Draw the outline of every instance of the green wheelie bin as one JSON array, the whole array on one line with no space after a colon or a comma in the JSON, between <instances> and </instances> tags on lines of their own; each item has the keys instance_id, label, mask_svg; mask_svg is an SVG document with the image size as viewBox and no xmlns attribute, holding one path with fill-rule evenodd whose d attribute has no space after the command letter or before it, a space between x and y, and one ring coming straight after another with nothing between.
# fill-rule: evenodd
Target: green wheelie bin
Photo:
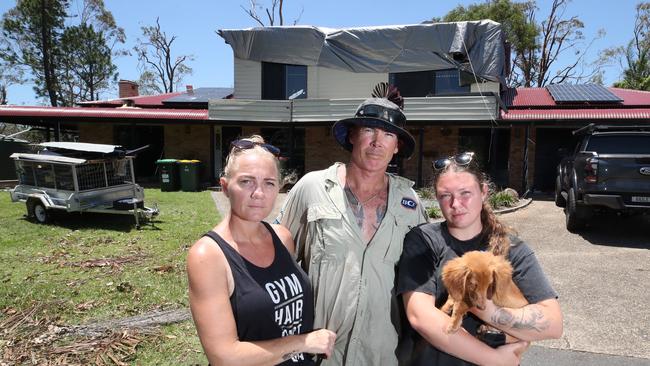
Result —
<instances>
[{"instance_id":1,"label":"green wheelie bin","mask_svg":"<svg viewBox=\"0 0 650 366\"><path fill-rule=\"evenodd\" d=\"M160 187L161 191L178 191L180 184L178 162L176 159L161 159L156 161L158 167L160 182Z\"/></svg>"},{"instance_id":2,"label":"green wheelie bin","mask_svg":"<svg viewBox=\"0 0 650 366\"><path fill-rule=\"evenodd\" d=\"M181 189L182 191L191 192L200 191L200 185L199 172L200 160L179 160L178 162L180 166L180 173Z\"/></svg>"}]
</instances>

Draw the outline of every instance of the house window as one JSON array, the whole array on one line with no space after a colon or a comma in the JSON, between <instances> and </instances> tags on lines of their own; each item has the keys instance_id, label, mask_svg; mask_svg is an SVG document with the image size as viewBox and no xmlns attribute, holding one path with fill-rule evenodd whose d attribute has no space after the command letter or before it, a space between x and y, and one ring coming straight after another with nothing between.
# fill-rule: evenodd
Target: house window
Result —
<instances>
[{"instance_id":1,"label":"house window","mask_svg":"<svg viewBox=\"0 0 650 366\"><path fill-rule=\"evenodd\" d=\"M389 74L389 83L396 86L403 97L421 97L437 95L462 94L470 92L470 85L460 85L459 69L448 69L448 70L426 71L395 73Z\"/></svg>"},{"instance_id":2,"label":"house window","mask_svg":"<svg viewBox=\"0 0 650 366\"><path fill-rule=\"evenodd\" d=\"M301 65L294 65L266 62L262 62L262 99L269 100L303 99L307 98L307 66Z\"/></svg>"}]
</instances>

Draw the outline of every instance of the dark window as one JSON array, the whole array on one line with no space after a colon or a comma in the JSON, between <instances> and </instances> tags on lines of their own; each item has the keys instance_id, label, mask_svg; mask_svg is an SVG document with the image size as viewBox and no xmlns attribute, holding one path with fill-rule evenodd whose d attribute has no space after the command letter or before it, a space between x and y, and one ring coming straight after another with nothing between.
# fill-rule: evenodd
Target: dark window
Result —
<instances>
[{"instance_id":1,"label":"dark window","mask_svg":"<svg viewBox=\"0 0 650 366\"><path fill-rule=\"evenodd\" d=\"M303 99L307 98L307 67L302 65L292 65L266 62L262 62L262 99L269 100Z\"/></svg>"},{"instance_id":2,"label":"dark window","mask_svg":"<svg viewBox=\"0 0 650 366\"><path fill-rule=\"evenodd\" d=\"M440 70L435 72L435 95L452 94L457 94L468 93L470 89L469 85L465 86L460 86L459 71L455 69L450 70Z\"/></svg>"},{"instance_id":3,"label":"dark window","mask_svg":"<svg viewBox=\"0 0 650 366\"><path fill-rule=\"evenodd\" d=\"M260 132L265 141L279 148L281 151L280 155L282 168L286 170L295 170L300 177L304 172L305 148L305 128L261 128Z\"/></svg>"},{"instance_id":4,"label":"dark window","mask_svg":"<svg viewBox=\"0 0 650 366\"><path fill-rule=\"evenodd\" d=\"M390 84L395 85L399 90L402 97L423 97L433 93L434 81L434 71L421 71L419 72L414 72L394 73L390 74L389 80Z\"/></svg>"},{"instance_id":5,"label":"dark window","mask_svg":"<svg viewBox=\"0 0 650 366\"><path fill-rule=\"evenodd\" d=\"M584 151L594 151L600 154L650 154L650 136L646 135L595 135L590 137L587 147Z\"/></svg>"},{"instance_id":6,"label":"dark window","mask_svg":"<svg viewBox=\"0 0 650 366\"><path fill-rule=\"evenodd\" d=\"M426 71L395 73L389 74L389 83L396 86L403 97L422 97L436 95L463 94L470 92L470 86L465 81L462 87L458 69L447 69L449 70Z\"/></svg>"}]
</instances>

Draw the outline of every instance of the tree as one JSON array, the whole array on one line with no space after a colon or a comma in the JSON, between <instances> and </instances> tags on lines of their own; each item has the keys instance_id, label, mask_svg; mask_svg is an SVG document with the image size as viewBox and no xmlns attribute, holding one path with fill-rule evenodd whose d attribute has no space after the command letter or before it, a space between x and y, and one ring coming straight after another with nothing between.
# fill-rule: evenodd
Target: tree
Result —
<instances>
[{"instance_id":1,"label":"tree","mask_svg":"<svg viewBox=\"0 0 650 366\"><path fill-rule=\"evenodd\" d=\"M172 46L177 36L168 37L166 33L162 31L158 17L155 26L145 26L141 27L145 40L138 39L138 44L133 48L137 54L142 70L141 80L152 83L157 86L150 86L153 90L169 93L173 92L182 81L184 77L192 73L192 68L186 65L186 62L194 59L192 55L184 55L178 56L174 59L172 55Z\"/></svg>"},{"instance_id":2,"label":"tree","mask_svg":"<svg viewBox=\"0 0 650 366\"><path fill-rule=\"evenodd\" d=\"M96 99L99 92L110 87L110 80L117 79L116 68L112 62L113 47L117 44L125 41L124 31L116 25L113 16L104 6L103 0L83 0L83 6L79 15L69 15L69 0L18 0L16 6L4 15L2 24L3 36L1 40L0 57L13 67L29 71L38 96L47 98L52 106L65 105L72 105L77 102ZM65 26L66 19L78 17L80 21L79 25Z\"/></svg>"},{"instance_id":3,"label":"tree","mask_svg":"<svg viewBox=\"0 0 650 366\"><path fill-rule=\"evenodd\" d=\"M267 26L272 26L276 25L276 15L277 17L277 25L282 26L284 25L284 7L283 9L284 1L282 0L271 0L271 7L263 7L257 0L250 0L249 8L241 7L245 12L262 27ZM297 18L293 21L293 25L296 25L302 15L304 8L302 8ZM263 10L267 17L268 24L265 24L264 15L260 16L257 12Z\"/></svg>"},{"instance_id":4,"label":"tree","mask_svg":"<svg viewBox=\"0 0 650 366\"><path fill-rule=\"evenodd\" d=\"M491 19L502 24L507 38L511 43L512 61L508 84L512 86L541 87L546 85L570 81L577 82L596 75L599 71L598 67L585 72L584 63L584 53L580 49L585 40L583 33L584 23L576 16L566 18L564 14L569 0L554 0L551 6L548 18L538 23L536 17L537 6L534 0L520 3L515 3L508 0L492 0L485 3L470 5L467 9L461 6L453 9L442 20L449 21ZM566 54L572 54L571 62L566 63L562 62Z\"/></svg>"},{"instance_id":5,"label":"tree","mask_svg":"<svg viewBox=\"0 0 650 366\"><path fill-rule=\"evenodd\" d=\"M623 67L623 80L614 83L614 86L624 88L643 90L650 90L650 3L639 3L636 7L636 15L633 33L633 37L626 47L620 47L608 50L609 57L622 59L625 63Z\"/></svg>"},{"instance_id":6,"label":"tree","mask_svg":"<svg viewBox=\"0 0 650 366\"><path fill-rule=\"evenodd\" d=\"M118 76L116 67L112 62L111 51L108 46L103 32L96 32L93 25L83 24L66 28L61 39L61 48L62 52L61 61L61 74L59 78L61 86L60 91L60 99L63 105L71 105L80 101L90 101L98 99L98 92L108 88L111 82L115 82Z\"/></svg>"},{"instance_id":7,"label":"tree","mask_svg":"<svg viewBox=\"0 0 650 366\"><path fill-rule=\"evenodd\" d=\"M64 28L65 10L68 5L68 0L18 0L15 8L11 9L3 16L2 27L5 47L1 50L3 59L13 66L26 68L31 72L35 85L35 91L38 96L48 97L52 106L58 106L58 95L57 91L59 86L56 69L59 61L60 51L58 44L58 40Z\"/></svg>"},{"instance_id":8,"label":"tree","mask_svg":"<svg viewBox=\"0 0 650 366\"><path fill-rule=\"evenodd\" d=\"M0 105L5 105L9 102L7 89L11 85L22 83L24 79L23 71L19 68L14 68L10 66L7 62L0 60Z\"/></svg>"}]
</instances>

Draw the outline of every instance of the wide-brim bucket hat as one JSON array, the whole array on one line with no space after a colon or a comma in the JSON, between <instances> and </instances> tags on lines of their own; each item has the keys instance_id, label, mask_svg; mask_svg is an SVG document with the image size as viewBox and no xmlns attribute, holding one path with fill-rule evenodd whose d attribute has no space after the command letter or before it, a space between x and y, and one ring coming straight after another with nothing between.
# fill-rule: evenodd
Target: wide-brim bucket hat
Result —
<instances>
[{"instance_id":1,"label":"wide-brim bucket hat","mask_svg":"<svg viewBox=\"0 0 650 366\"><path fill-rule=\"evenodd\" d=\"M411 134L403 128L406 122L406 117L400 108L395 104L384 98L370 98L362 102L358 107L354 117L340 120L335 123L332 128L333 134L337 142L348 151L352 151L352 145L348 139L349 129L352 126L359 126L379 128L397 135L400 142L399 149L397 155L406 158L410 158L415 148L415 140Z\"/></svg>"}]
</instances>

